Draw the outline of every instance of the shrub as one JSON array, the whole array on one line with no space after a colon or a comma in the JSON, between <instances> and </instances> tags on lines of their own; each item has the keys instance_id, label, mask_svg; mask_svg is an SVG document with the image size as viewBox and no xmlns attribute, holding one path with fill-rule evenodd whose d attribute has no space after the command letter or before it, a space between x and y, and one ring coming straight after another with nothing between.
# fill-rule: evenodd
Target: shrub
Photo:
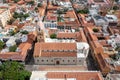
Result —
<instances>
[{"instance_id":1,"label":"shrub","mask_svg":"<svg viewBox=\"0 0 120 80\"><path fill-rule=\"evenodd\" d=\"M55 34L51 34L50 37L50 38L55 39L57 35L54 33Z\"/></svg>"},{"instance_id":2,"label":"shrub","mask_svg":"<svg viewBox=\"0 0 120 80\"><path fill-rule=\"evenodd\" d=\"M28 31L24 30L25 31L21 31L22 34L28 34Z\"/></svg>"},{"instance_id":3,"label":"shrub","mask_svg":"<svg viewBox=\"0 0 120 80\"><path fill-rule=\"evenodd\" d=\"M75 11L78 13L85 14L89 13L89 10L87 9L84 9L80 10Z\"/></svg>"},{"instance_id":4,"label":"shrub","mask_svg":"<svg viewBox=\"0 0 120 80\"><path fill-rule=\"evenodd\" d=\"M17 48L17 45L12 45L14 46L10 46L9 49L10 52L15 52Z\"/></svg>"},{"instance_id":5,"label":"shrub","mask_svg":"<svg viewBox=\"0 0 120 80\"><path fill-rule=\"evenodd\" d=\"M16 3L20 0L14 0L14 3Z\"/></svg>"},{"instance_id":6,"label":"shrub","mask_svg":"<svg viewBox=\"0 0 120 80\"><path fill-rule=\"evenodd\" d=\"M15 33L13 30L9 32L10 36L13 36Z\"/></svg>"},{"instance_id":7,"label":"shrub","mask_svg":"<svg viewBox=\"0 0 120 80\"><path fill-rule=\"evenodd\" d=\"M113 6L113 10L118 10L120 8L117 6Z\"/></svg>"},{"instance_id":8,"label":"shrub","mask_svg":"<svg viewBox=\"0 0 120 80\"><path fill-rule=\"evenodd\" d=\"M0 50L3 49L4 45L4 42L0 40Z\"/></svg>"},{"instance_id":9,"label":"shrub","mask_svg":"<svg viewBox=\"0 0 120 80\"><path fill-rule=\"evenodd\" d=\"M33 1L31 1L26 4L34 5L35 2Z\"/></svg>"},{"instance_id":10,"label":"shrub","mask_svg":"<svg viewBox=\"0 0 120 80\"><path fill-rule=\"evenodd\" d=\"M38 3L37 7L42 7L42 3Z\"/></svg>"},{"instance_id":11,"label":"shrub","mask_svg":"<svg viewBox=\"0 0 120 80\"><path fill-rule=\"evenodd\" d=\"M95 28L93 28L94 33L95 32L99 32L99 29Z\"/></svg>"}]
</instances>

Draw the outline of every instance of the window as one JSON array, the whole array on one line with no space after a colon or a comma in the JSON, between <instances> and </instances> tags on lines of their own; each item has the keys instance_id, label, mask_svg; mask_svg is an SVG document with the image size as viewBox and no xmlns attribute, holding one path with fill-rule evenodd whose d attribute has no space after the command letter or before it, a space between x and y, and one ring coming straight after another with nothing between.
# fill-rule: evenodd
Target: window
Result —
<instances>
[{"instance_id":1,"label":"window","mask_svg":"<svg viewBox=\"0 0 120 80\"><path fill-rule=\"evenodd\" d=\"M64 60L63 61L64 63Z\"/></svg>"},{"instance_id":2,"label":"window","mask_svg":"<svg viewBox=\"0 0 120 80\"><path fill-rule=\"evenodd\" d=\"M41 61L44 62L44 60Z\"/></svg>"},{"instance_id":3,"label":"window","mask_svg":"<svg viewBox=\"0 0 120 80\"><path fill-rule=\"evenodd\" d=\"M46 60L47 62L49 61L47 60Z\"/></svg>"},{"instance_id":4,"label":"window","mask_svg":"<svg viewBox=\"0 0 120 80\"><path fill-rule=\"evenodd\" d=\"M75 62L75 60L72 61Z\"/></svg>"},{"instance_id":5,"label":"window","mask_svg":"<svg viewBox=\"0 0 120 80\"><path fill-rule=\"evenodd\" d=\"M70 62L70 60L67 61Z\"/></svg>"},{"instance_id":6,"label":"window","mask_svg":"<svg viewBox=\"0 0 120 80\"><path fill-rule=\"evenodd\" d=\"M81 62L81 60L78 61Z\"/></svg>"},{"instance_id":7,"label":"window","mask_svg":"<svg viewBox=\"0 0 120 80\"><path fill-rule=\"evenodd\" d=\"M39 62L39 60L36 61Z\"/></svg>"},{"instance_id":8,"label":"window","mask_svg":"<svg viewBox=\"0 0 120 80\"><path fill-rule=\"evenodd\" d=\"M50 61L53 62L53 60Z\"/></svg>"}]
</instances>

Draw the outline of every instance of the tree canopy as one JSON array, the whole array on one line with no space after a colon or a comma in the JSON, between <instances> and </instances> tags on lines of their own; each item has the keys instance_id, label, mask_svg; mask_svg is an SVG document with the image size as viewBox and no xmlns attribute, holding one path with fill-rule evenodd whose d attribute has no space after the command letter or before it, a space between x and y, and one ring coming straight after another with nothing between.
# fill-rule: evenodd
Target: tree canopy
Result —
<instances>
[{"instance_id":1,"label":"tree canopy","mask_svg":"<svg viewBox=\"0 0 120 80\"><path fill-rule=\"evenodd\" d=\"M76 10L77 13L85 14L89 13L89 10L87 9L83 9L81 10Z\"/></svg>"},{"instance_id":2,"label":"tree canopy","mask_svg":"<svg viewBox=\"0 0 120 80\"><path fill-rule=\"evenodd\" d=\"M50 37L50 38L55 39L57 35L54 33L55 34L51 34Z\"/></svg>"},{"instance_id":3,"label":"tree canopy","mask_svg":"<svg viewBox=\"0 0 120 80\"><path fill-rule=\"evenodd\" d=\"M19 0L14 0L14 4L15 3L19 2Z\"/></svg>"},{"instance_id":4,"label":"tree canopy","mask_svg":"<svg viewBox=\"0 0 120 80\"><path fill-rule=\"evenodd\" d=\"M38 3L37 7L42 7L42 3Z\"/></svg>"},{"instance_id":5,"label":"tree canopy","mask_svg":"<svg viewBox=\"0 0 120 80\"><path fill-rule=\"evenodd\" d=\"M33 5L34 5L35 2L33 1L31 1L26 4Z\"/></svg>"},{"instance_id":6,"label":"tree canopy","mask_svg":"<svg viewBox=\"0 0 120 80\"><path fill-rule=\"evenodd\" d=\"M22 34L28 34L28 31L24 30L25 31L21 31Z\"/></svg>"},{"instance_id":7,"label":"tree canopy","mask_svg":"<svg viewBox=\"0 0 120 80\"><path fill-rule=\"evenodd\" d=\"M20 19L25 18L25 19L30 16L29 15L28 13L24 14L22 12L20 13L14 12L13 16L15 19L20 18Z\"/></svg>"},{"instance_id":8,"label":"tree canopy","mask_svg":"<svg viewBox=\"0 0 120 80\"><path fill-rule=\"evenodd\" d=\"M7 62L3 62L1 66L0 64L0 80L29 80L30 76L31 76L31 72L28 72L28 71L24 69L24 65L14 61L5 61Z\"/></svg>"},{"instance_id":9,"label":"tree canopy","mask_svg":"<svg viewBox=\"0 0 120 80\"><path fill-rule=\"evenodd\" d=\"M3 50L4 42L0 40L0 51L2 48Z\"/></svg>"},{"instance_id":10,"label":"tree canopy","mask_svg":"<svg viewBox=\"0 0 120 80\"><path fill-rule=\"evenodd\" d=\"M99 29L97 28L93 28L94 33L95 32L99 32Z\"/></svg>"},{"instance_id":11,"label":"tree canopy","mask_svg":"<svg viewBox=\"0 0 120 80\"><path fill-rule=\"evenodd\" d=\"M14 46L10 46L9 49L10 52L15 52L17 48L17 45L12 45Z\"/></svg>"}]
</instances>

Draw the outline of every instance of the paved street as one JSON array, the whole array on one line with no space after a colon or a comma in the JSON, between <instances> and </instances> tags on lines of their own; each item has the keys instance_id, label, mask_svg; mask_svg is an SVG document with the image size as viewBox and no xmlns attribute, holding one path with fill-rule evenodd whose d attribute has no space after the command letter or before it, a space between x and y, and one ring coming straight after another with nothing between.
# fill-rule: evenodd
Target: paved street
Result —
<instances>
[{"instance_id":1,"label":"paved street","mask_svg":"<svg viewBox=\"0 0 120 80\"><path fill-rule=\"evenodd\" d=\"M40 71L60 71L58 70L62 71L60 70L69 71L69 70L76 71L86 71L87 69L88 68L83 66L77 65L26 65L26 69L30 71L37 71L35 70Z\"/></svg>"}]
</instances>

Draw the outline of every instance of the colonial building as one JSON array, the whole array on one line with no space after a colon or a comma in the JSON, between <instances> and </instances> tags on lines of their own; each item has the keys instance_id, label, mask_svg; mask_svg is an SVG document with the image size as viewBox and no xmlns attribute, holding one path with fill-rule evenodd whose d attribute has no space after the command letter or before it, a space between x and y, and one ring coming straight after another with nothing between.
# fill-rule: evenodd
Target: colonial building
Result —
<instances>
[{"instance_id":1,"label":"colonial building","mask_svg":"<svg viewBox=\"0 0 120 80\"><path fill-rule=\"evenodd\" d=\"M87 43L83 42L80 42L76 43L37 43L35 44L34 55L35 64L47 64L62 65L62 64L65 65L63 64L67 65L71 64L72 65L78 64L79 65L84 65L85 61L86 61L86 57L88 56L89 49L89 45Z\"/></svg>"}]
</instances>

